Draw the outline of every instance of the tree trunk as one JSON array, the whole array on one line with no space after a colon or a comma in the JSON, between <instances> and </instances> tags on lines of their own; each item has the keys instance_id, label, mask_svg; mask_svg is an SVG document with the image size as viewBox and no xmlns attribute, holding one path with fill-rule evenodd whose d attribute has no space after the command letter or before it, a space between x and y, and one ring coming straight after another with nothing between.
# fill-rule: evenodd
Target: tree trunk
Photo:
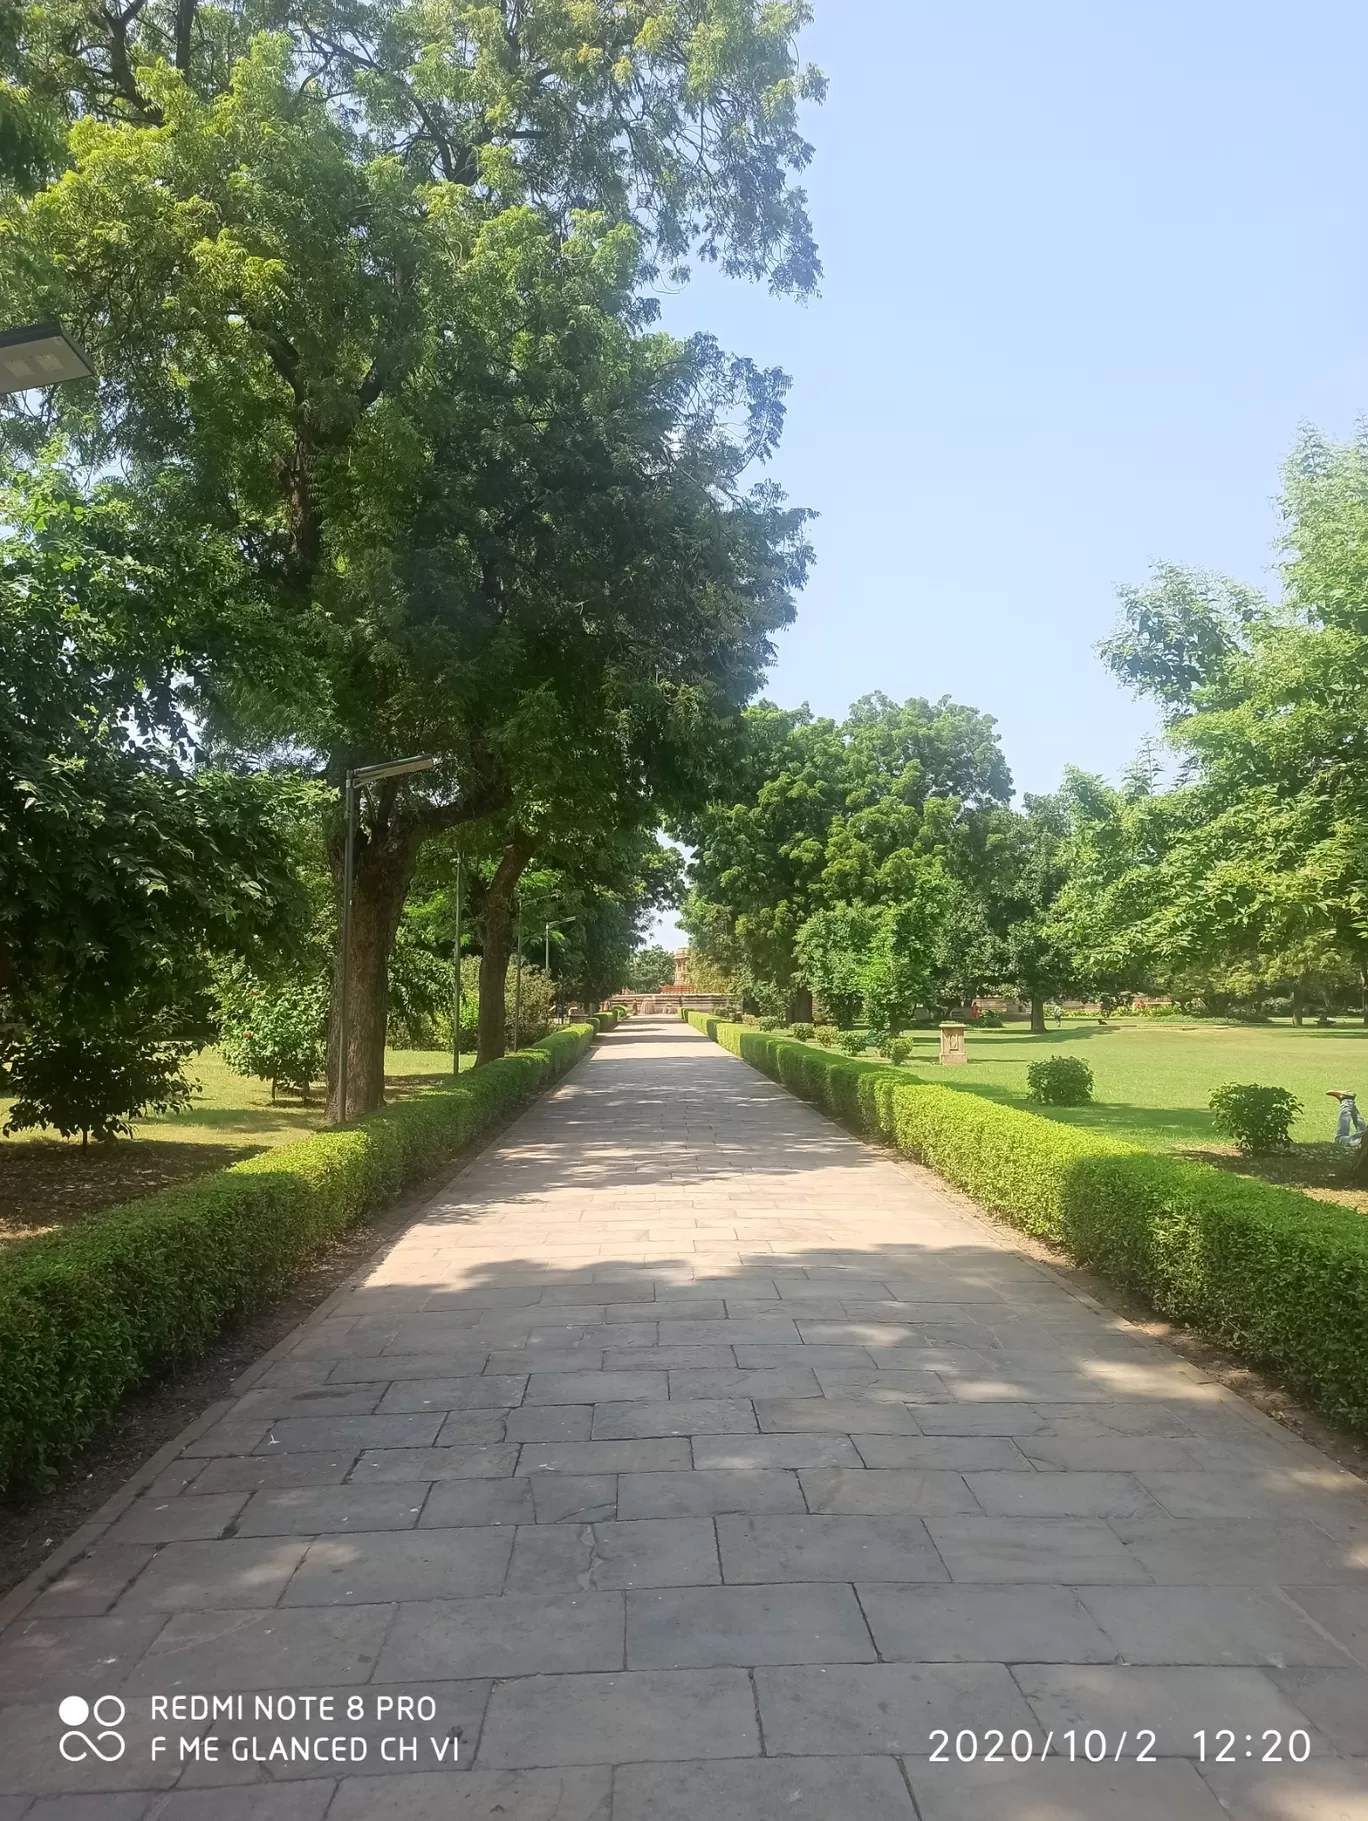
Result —
<instances>
[{"instance_id":1,"label":"tree trunk","mask_svg":"<svg viewBox=\"0 0 1368 1821\"><path fill-rule=\"evenodd\" d=\"M1291 1014L1294 1027L1302 1027L1304 1019L1304 1010L1302 988L1302 982L1300 978L1295 978L1292 983L1291 1002Z\"/></svg>"},{"instance_id":2,"label":"tree trunk","mask_svg":"<svg viewBox=\"0 0 1368 1821\"><path fill-rule=\"evenodd\" d=\"M1368 969L1361 969L1360 974L1362 1005L1362 1023L1368 1027Z\"/></svg>"},{"instance_id":3,"label":"tree trunk","mask_svg":"<svg viewBox=\"0 0 1368 1821\"><path fill-rule=\"evenodd\" d=\"M348 1055L346 1109L348 1122L377 1109L384 1100L384 1060L388 1005L388 959L409 888L422 835L412 823L387 827L382 815L379 832L358 833L353 892L347 1028ZM338 1045L340 1036L341 948L340 941L335 962L328 1037L327 1122L338 1123L340 1110ZM340 900L342 863L340 843L334 858Z\"/></svg>"},{"instance_id":4,"label":"tree trunk","mask_svg":"<svg viewBox=\"0 0 1368 1821\"><path fill-rule=\"evenodd\" d=\"M1030 1003L1031 1007L1030 1024L1031 1034L1046 1034L1045 999L1043 995L1032 993Z\"/></svg>"},{"instance_id":5,"label":"tree trunk","mask_svg":"<svg viewBox=\"0 0 1368 1821\"><path fill-rule=\"evenodd\" d=\"M189 71L191 58L193 25L196 11L196 0L178 0L175 21L175 66L183 75Z\"/></svg>"},{"instance_id":6,"label":"tree trunk","mask_svg":"<svg viewBox=\"0 0 1368 1821\"><path fill-rule=\"evenodd\" d=\"M532 855L532 841L523 831L516 831L503 853L484 897L482 920L483 945L480 963L477 1066L501 1058L506 1052L506 975L513 942L513 899L517 884Z\"/></svg>"},{"instance_id":7,"label":"tree trunk","mask_svg":"<svg viewBox=\"0 0 1368 1821\"><path fill-rule=\"evenodd\" d=\"M813 996L808 988L799 988L794 991L790 1004L790 1023L813 1022Z\"/></svg>"}]
</instances>

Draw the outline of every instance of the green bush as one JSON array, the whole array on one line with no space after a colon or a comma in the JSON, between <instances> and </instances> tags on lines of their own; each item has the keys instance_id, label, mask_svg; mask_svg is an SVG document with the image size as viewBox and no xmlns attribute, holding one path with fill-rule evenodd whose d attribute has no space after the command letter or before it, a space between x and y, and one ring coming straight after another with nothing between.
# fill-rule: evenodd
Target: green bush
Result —
<instances>
[{"instance_id":1,"label":"green bush","mask_svg":"<svg viewBox=\"0 0 1368 1821\"><path fill-rule=\"evenodd\" d=\"M1208 1102L1219 1130L1234 1140L1240 1153L1246 1155L1268 1153L1291 1148L1290 1127L1302 1110L1302 1103L1287 1089L1251 1084L1226 1084L1216 1088Z\"/></svg>"},{"instance_id":2,"label":"green bush","mask_svg":"<svg viewBox=\"0 0 1368 1821\"><path fill-rule=\"evenodd\" d=\"M825 1049L829 1049L834 1046L839 1035L838 1027L830 1024L820 1024L815 1026L814 1031L815 1040Z\"/></svg>"},{"instance_id":3,"label":"green bush","mask_svg":"<svg viewBox=\"0 0 1368 1821\"><path fill-rule=\"evenodd\" d=\"M797 1022L790 1026L790 1035L797 1041L808 1043L812 1041L815 1031L815 1026L809 1022Z\"/></svg>"},{"instance_id":4,"label":"green bush","mask_svg":"<svg viewBox=\"0 0 1368 1821\"><path fill-rule=\"evenodd\" d=\"M132 1132L132 1120L149 1112L181 1112L189 1102L192 1090L182 1071L187 1058L199 1047L195 1041L169 1036L159 1021L148 1021L112 1007L102 1019L61 1017L34 1025L0 1047L8 1092L14 1096L4 1131L55 1127L65 1138L80 1133L83 1148L91 1135L101 1142Z\"/></svg>"},{"instance_id":5,"label":"green bush","mask_svg":"<svg viewBox=\"0 0 1368 1821\"><path fill-rule=\"evenodd\" d=\"M237 1073L270 1081L273 1102L281 1085L298 1092L307 1104L310 1085L324 1073L329 986L323 981L291 981L276 985L258 980L241 964L225 972L220 989L221 1012L219 1050L228 1066Z\"/></svg>"},{"instance_id":6,"label":"green bush","mask_svg":"<svg viewBox=\"0 0 1368 1821\"><path fill-rule=\"evenodd\" d=\"M758 1028L765 1032L772 1032L783 1028L783 1020L776 1016L768 1015L758 1018Z\"/></svg>"},{"instance_id":7,"label":"green bush","mask_svg":"<svg viewBox=\"0 0 1368 1821\"><path fill-rule=\"evenodd\" d=\"M438 1088L392 1105L351 1127L332 1129L47 1237L17 1245L0 1263L0 1492L31 1491L50 1483L63 1459L86 1440L125 1394L150 1375L203 1350L225 1323L278 1294L297 1269L339 1232L446 1163L470 1140L580 1058L594 1034L586 1023L551 1032L535 1049L515 1053Z\"/></svg>"},{"instance_id":8,"label":"green bush","mask_svg":"<svg viewBox=\"0 0 1368 1821\"><path fill-rule=\"evenodd\" d=\"M1337 1420L1368 1428L1368 1222L1357 1211L1174 1157L1139 1150L1104 1136L957 1089L932 1086L882 1064L833 1058L809 1047L809 1097L861 1132L885 1136L987 1208L1146 1299L1162 1315L1193 1325L1257 1366L1271 1368ZM710 1019L717 1042L781 1080L778 1055L758 1053L758 1044L785 1045ZM818 1094L810 1081L813 1066L826 1072Z\"/></svg>"},{"instance_id":9,"label":"green bush","mask_svg":"<svg viewBox=\"0 0 1368 1821\"><path fill-rule=\"evenodd\" d=\"M1030 1063L1027 1072L1028 1096L1041 1104L1055 1106L1078 1106L1092 1102L1094 1074L1088 1064L1080 1058L1056 1056Z\"/></svg>"},{"instance_id":10,"label":"green bush","mask_svg":"<svg viewBox=\"0 0 1368 1821\"><path fill-rule=\"evenodd\" d=\"M854 1056L861 1054L867 1048L867 1037L865 1031L855 1030L846 1030L838 1032L836 1044L845 1055Z\"/></svg>"}]
</instances>

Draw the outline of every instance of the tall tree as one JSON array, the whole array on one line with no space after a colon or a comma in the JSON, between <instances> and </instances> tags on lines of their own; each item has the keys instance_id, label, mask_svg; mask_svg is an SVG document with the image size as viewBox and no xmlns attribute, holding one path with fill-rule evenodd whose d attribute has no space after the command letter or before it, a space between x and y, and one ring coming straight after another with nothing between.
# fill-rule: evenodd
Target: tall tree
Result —
<instances>
[{"instance_id":1,"label":"tall tree","mask_svg":"<svg viewBox=\"0 0 1368 1821\"><path fill-rule=\"evenodd\" d=\"M316 753L334 785L348 766L418 745L442 756L435 794L383 786L366 803L357 877L348 1104L363 1110L381 1096L386 961L417 849L435 833L498 812L509 818L510 884L535 836L520 817L549 743L526 740L598 662L596 697L643 729L635 764L681 691L724 707L752 689L805 561L798 525L772 493L742 493L738 474L777 434L782 384L711 347L643 333L650 309L635 296L655 260L678 261L687 246L797 290L817 276L801 193L787 179L808 157L793 125L798 100L821 86L792 56L804 8L704 1L657 18L644 8L522 2L505 8L456 6L435 38L426 11L384 5L285 19L285 32L260 36L255 17L140 7L102 18L88 43L60 6L36 11L20 72L57 107L88 109L70 131L70 167L47 189L10 205L6 307L29 315L58 314L78 328L107 379L55 402L61 426L84 457L119 462L157 523L198 530L233 575L226 612L187 601L178 630L200 711L227 745ZM721 425L740 396L750 424L738 442ZM339 1063L334 1027L330 1072L335 1106Z\"/></svg>"}]
</instances>

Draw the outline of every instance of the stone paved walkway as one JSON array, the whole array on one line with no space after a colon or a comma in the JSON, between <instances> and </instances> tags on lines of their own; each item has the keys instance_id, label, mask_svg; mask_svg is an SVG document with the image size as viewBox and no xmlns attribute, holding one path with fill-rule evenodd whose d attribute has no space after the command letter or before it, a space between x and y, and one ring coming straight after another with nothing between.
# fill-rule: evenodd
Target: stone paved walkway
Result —
<instances>
[{"instance_id":1,"label":"stone paved walkway","mask_svg":"<svg viewBox=\"0 0 1368 1821\"><path fill-rule=\"evenodd\" d=\"M964 1214L921 1175L855 1140L683 1026L662 1020L625 1027L441 1193L365 1278L305 1324L74 1567L12 1622L0 1644L0 1821L317 1821L1101 1821L1364 1821L1368 1816L1368 1488L1013 1250L1007 1235ZM72 1756L124 1707L121 1757L63 1762L58 1700L117 1696L65 1735ZM220 1697L217 1718L189 1698Z\"/></svg>"}]
</instances>

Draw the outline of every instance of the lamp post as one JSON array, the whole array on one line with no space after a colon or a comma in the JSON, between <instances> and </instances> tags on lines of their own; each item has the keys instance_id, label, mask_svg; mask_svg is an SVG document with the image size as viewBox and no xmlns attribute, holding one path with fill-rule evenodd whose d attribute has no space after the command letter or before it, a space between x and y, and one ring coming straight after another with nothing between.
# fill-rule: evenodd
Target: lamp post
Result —
<instances>
[{"instance_id":1,"label":"lamp post","mask_svg":"<svg viewBox=\"0 0 1368 1821\"><path fill-rule=\"evenodd\" d=\"M516 956L515 973L514 1043L513 1048L515 1052L520 1048L522 991L522 899L519 893L517 908L515 931Z\"/></svg>"},{"instance_id":2,"label":"lamp post","mask_svg":"<svg viewBox=\"0 0 1368 1821\"><path fill-rule=\"evenodd\" d=\"M392 778L432 770L437 762L433 756L421 756L393 762L350 768L345 773L344 790L345 837L341 943L341 969L338 1028L339 1035L338 1056L338 1124L345 1124L347 1117L349 1062L349 1017L350 963L355 846L356 797L359 786Z\"/></svg>"},{"instance_id":3,"label":"lamp post","mask_svg":"<svg viewBox=\"0 0 1368 1821\"><path fill-rule=\"evenodd\" d=\"M456 890L454 957L453 1057L453 1075L458 1077L460 1065L460 1026L462 1003L461 955L462 949L462 861L459 853L456 862Z\"/></svg>"},{"instance_id":4,"label":"lamp post","mask_svg":"<svg viewBox=\"0 0 1368 1821\"><path fill-rule=\"evenodd\" d=\"M551 957L551 934L554 927L572 924L579 919L575 917L548 920L545 924L544 970L549 980L551 971L550 965ZM558 1020L563 1021L564 1015L561 984L558 979L556 997L556 1012Z\"/></svg>"},{"instance_id":5,"label":"lamp post","mask_svg":"<svg viewBox=\"0 0 1368 1821\"><path fill-rule=\"evenodd\" d=\"M0 331L0 394L11 394L79 378L94 378L94 372L88 357L73 336L58 323L49 322Z\"/></svg>"}]
</instances>

